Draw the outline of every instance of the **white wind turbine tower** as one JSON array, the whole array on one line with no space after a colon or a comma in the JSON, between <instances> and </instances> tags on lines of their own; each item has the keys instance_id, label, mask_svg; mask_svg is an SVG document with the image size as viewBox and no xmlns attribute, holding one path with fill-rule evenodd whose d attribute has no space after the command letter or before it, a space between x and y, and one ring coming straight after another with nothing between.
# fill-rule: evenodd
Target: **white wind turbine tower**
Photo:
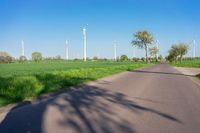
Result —
<instances>
[{"instance_id":1,"label":"white wind turbine tower","mask_svg":"<svg viewBox=\"0 0 200 133\"><path fill-rule=\"evenodd\" d=\"M86 26L84 26L82 30L83 30L83 34L84 48L84 61L88 60L87 59L87 41L86 30Z\"/></svg>"},{"instance_id":2,"label":"white wind turbine tower","mask_svg":"<svg viewBox=\"0 0 200 133\"><path fill-rule=\"evenodd\" d=\"M66 40L66 47L65 52L66 60L70 59L69 58L68 47L68 40Z\"/></svg>"},{"instance_id":3,"label":"white wind turbine tower","mask_svg":"<svg viewBox=\"0 0 200 133\"><path fill-rule=\"evenodd\" d=\"M25 56L24 47L24 41L22 39L21 44L21 56Z\"/></svg>"},{"instance_id":4,"label":"white wind turbine tower","mask_svg":"<svg viewBox=\"0 0 200 133\"><path fill-rule=\"evenodd\" d=\"M114 47L114 59L116 62L117 58L117 44L115 40Z\"/></svg>"}]
</instances>

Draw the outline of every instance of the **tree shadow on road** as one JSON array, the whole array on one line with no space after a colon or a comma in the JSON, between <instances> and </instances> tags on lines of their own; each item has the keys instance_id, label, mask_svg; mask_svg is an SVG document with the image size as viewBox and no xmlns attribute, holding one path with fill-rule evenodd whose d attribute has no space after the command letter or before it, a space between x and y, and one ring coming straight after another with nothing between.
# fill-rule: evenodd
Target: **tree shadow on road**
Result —
<instances>
[{"instance_id":1,"label":"tree shadow on road","mask_svg":"<svg viewBox=\"0 0 200 133\"><path fill-rule=\"evenodd\" d=\"M41 102L29 104L18 108L17 106L10 110L4 119L0 124L0 132L3 133L41 133L45 131L44 127L45 120L55 114L52 113L57 113L61 115L63 119L57 119L50 122L56 124L61 128L65 129L66 132L70 130L74 132L80 133L94 133L98 132L105 133L116 133L120 132L133 133L138 131L134 128L134 124L126 119L129 118L133 115L137 115L141 112L148 112L170 121L176 122L182 124L180 120L173 116L169 114L161 112L157 110L143 106L138 104L134 101L129 99L129 97L121 93L116 92L112 92L105 89L86 85L82 87L74 90L68 93L63 93L59 95L49 99L42 100ZM58 112L52 112L48 110L49 107L54 108ZM120 114L120 111L128 112L132 115L128 116L122 112Z\"/></svg>"}]
</instances>

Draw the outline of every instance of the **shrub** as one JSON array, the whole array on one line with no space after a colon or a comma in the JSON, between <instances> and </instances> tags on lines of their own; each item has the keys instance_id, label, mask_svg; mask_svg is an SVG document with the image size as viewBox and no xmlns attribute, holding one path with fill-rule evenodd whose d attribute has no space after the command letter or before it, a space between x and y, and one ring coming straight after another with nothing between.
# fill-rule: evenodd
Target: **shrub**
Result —
<instances>
[{"instance_id":1,"label":"shrub","mask_svg":"<svg viewBox=\"0 0 200 133\"><path fill-rule=\"evenodd\" d=\"M12 101L21 101L28 97L35 96L41 91L42 87L42 86L35 77L31 76L23 76L21 77L16 77L9 80L6 80L5 78L6 83L3 84L5 85L1 85L0 91L0 95L9 99ZM6 88L1 88L4 87Z\"/></svg>"},{"instance_id":2,"label":"shrub","mask_svg":"<svg viewBox=\"0 0 200 133\"><path fill-rule=\"evenodd\" d=\"M121 55L120 60L123 61L128 61L128 56L126 55Z\"/></svg>"},{"instance_id":3,"label":"shrub","mask_svg":"<svg viewBox=\"0 0 200 133\"><path fill-rule=\"evenodd\" d=\"M39 52L33 52L32 55L32 60L33 60L37 62L41 60L42 60L42 54Z\"/></svg>"}]
</instances>

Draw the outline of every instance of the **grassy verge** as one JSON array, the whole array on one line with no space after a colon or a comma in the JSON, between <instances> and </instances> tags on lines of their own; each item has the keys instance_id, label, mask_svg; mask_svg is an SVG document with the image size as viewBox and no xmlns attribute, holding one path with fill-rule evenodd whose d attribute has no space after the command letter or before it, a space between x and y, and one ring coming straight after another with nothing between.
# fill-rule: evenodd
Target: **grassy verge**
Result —
<instances>
[{"instance_id":1,"label":"grassy verge","mask_svg":"<svg viewBox=\"0 0 200 133\"><path fill-rule=\"evenodd\" d=\"M28 98L32 97L36 97L40 95L45 93L54 92L68 87L73 86L90 81L116 73L128 70L133 69L144 67L149 65L151 64L139 63L124 63L116 65L115 63L111 65L102 65L101 68L97 62L98 65L94 65L90 68L86 67L81 67L74 69L69 69L65 70L61 69L51 71L47 70L46 72L31 73L29 72L27 73L23 71L22 70L21 75L18 71L17 74L14 74L4 75L0 77L0 106L3 106L8 104L11 103L22 101Z\"/></svg>"},{"instance_id":2,"label":"grassy verge","mask_svg":"<svg viewBox=\"0 0 200 133\"><path fill-rule=\"evenodd\" d=\"M184 60L181 62L177 62L169 63L172 65L178 67L189 67L200 68L200 59L197 59L193 60Z\"/></svg>"}]
</instances>

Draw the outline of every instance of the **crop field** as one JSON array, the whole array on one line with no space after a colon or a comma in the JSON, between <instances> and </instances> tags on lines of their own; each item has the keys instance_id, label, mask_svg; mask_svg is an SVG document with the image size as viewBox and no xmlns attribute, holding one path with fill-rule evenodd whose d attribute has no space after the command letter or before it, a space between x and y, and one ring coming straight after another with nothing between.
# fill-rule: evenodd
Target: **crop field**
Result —
<instances>
[{"instance_id":1,"label":"crop field","mask_svg":"<svg viewBox=\"0 0 200 133\"><path fill-rule=\"evenodd\" d=\"M181 62L178 61L176 62L171 63L171 65L179 67L191 67L200 68L200 59L194 59L192 60L184 60Z\"/></svg>"},{"instance_id":2,"label":"crop field","mask_svg":"<svg viewBox=\"0 0 200 133\"><path fill-rule=\"evenodd\" d=\"M22 101L28 98L36 97L42 94L56 91L83 83L90 81L116 73L123 71L130 70L147 66L152 64L147 64L143 62L136 62L138 63L130 62L123 62L101 61L90 61L86 62L78 61L43 61L38 63L33 62L19 63L4 64L0 64L0 106L15 102Z\"/></svg>"}]
</instances>

